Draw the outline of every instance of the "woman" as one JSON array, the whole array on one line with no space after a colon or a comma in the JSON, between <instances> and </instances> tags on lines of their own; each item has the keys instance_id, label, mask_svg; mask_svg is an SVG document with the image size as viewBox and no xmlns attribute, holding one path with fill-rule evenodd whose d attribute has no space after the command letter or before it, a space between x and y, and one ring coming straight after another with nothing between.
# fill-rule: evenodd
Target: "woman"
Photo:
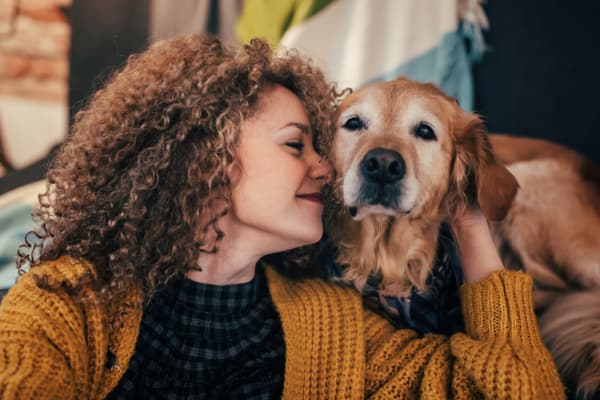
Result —
<instances>
[{"instance_id":1,"label":"woman","mask_svg":"<svg viewBox=\"0 0 600 400\"><path fill-rule=\"evenodd\" d=\"M29 398L268 398L459 397L561 398L562 390L554 366L539 337L531 304L531 280L523 273L502 271L482 214L472 210L453 224L454 231L472 282L462 288L467 334L419 337L412 330L395 330L385 319L364 309L357 291L314 278L291 279L259 260L267 255L292 250L318 241L322 233L321 189L329 180L330 170L315 149L331 130L330 121L338 95L319 70L293 53L274 56L264 42L256 40L240 49L226 48L214 38L188 36L156 44L141 55L134 56L78 116L73 131L48 173L49 191L40 201L41 231L21 249L20 267L32 266L9 293L0 307L0 391L2 399ZM278 268L298 273L306 256L302 249L286 255Z\"/></svg>"}]
</instances>

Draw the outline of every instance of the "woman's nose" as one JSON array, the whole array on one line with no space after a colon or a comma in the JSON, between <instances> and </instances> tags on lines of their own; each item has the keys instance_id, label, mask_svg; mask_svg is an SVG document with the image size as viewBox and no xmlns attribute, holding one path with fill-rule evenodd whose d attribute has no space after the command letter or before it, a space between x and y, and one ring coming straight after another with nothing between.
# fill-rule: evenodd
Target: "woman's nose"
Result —
<instances>
[{"instance_id":1,"label":"woman's nose","mask_svg":"<svg viewBox=\"0 0 600 400\"><path fill-rule=\"evenodd\" d=\"M313 157L311 157L309 176L313 179L321 179L327 181L331 178L331 167L326 159L319 155L315 152Z\"/></svg>"}]
</instances>

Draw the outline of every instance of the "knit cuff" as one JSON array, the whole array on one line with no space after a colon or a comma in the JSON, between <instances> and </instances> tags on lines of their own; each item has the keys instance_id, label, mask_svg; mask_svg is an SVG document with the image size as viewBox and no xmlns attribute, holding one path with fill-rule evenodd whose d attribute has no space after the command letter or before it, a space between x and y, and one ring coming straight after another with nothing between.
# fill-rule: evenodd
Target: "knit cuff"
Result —
<instances>
[{"instance_id":1,"label":"knit cuff","mask_svg":"<svg viewBox=\"0 0 600 400\"><path fill-rule=\"evenodd\" d=\"M466 333L474 339L483 340L506 339L512 342L529 343L538 343L540 339L533 307L532 292L532 280L530 275L520 271L501 270L493 273L482 281L464 284L461 288L462 311L464 316Z\"/></svg>"}]
</instances>

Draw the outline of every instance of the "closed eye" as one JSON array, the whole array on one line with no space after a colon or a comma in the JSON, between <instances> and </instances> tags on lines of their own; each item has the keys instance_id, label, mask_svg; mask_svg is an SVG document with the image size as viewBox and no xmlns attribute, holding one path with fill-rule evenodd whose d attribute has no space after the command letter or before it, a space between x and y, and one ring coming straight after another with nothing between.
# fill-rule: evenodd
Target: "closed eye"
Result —
<instances>
[{"instance_id":1,"label":"closed eye","mask_svg":"<svg viewBox=\"0 0 600 400\"><path fill-rule=\"evenodd\" d=\"M342 126L345 129L351 131L357 131L362 130L367 128L366 124L361 118L357 116L354 116L346 120Z\"/></svg>"},{"instance_id":2,"label":"closed eye","mask_svg":"<svg viewBox=\"0 0 600 400\"><path fill-rule=\"evenodd\" d=\"M305 145L304 144L303 142L285 142L286 146L290 147L299 151L301 151L303 150Z\"/></svg>"}]
</instances>

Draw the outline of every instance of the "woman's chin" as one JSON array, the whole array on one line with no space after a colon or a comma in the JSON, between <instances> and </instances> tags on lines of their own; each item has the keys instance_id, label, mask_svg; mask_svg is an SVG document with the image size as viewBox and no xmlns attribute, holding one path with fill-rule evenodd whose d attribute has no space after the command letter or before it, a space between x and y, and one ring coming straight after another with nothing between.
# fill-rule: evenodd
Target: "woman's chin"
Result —
<instances>
[{"instance_id":1,"label":"woman's chin","mask_svg":"<svg viewBox=\"0 0 600 400\"><path fill-rule=\"evenodd\" d=\"M288 251L297 248L317 243L323 236L323 228L310 232L305 232L301 236L296 233L296 237L288 241L278 252Z\"/></svg>"},{"instance_id":2,"label":"woman's chin","mask_svg":"<svg viewBox=\"0 0 600 400\"><path fill-rule=\"evenodd\" d=\"M314 232L307 236L304 242L301 246L309 245L317 243L322 237L323 235L323 230L322 228L317 231Z\"/></svg>"}]
</instances>

